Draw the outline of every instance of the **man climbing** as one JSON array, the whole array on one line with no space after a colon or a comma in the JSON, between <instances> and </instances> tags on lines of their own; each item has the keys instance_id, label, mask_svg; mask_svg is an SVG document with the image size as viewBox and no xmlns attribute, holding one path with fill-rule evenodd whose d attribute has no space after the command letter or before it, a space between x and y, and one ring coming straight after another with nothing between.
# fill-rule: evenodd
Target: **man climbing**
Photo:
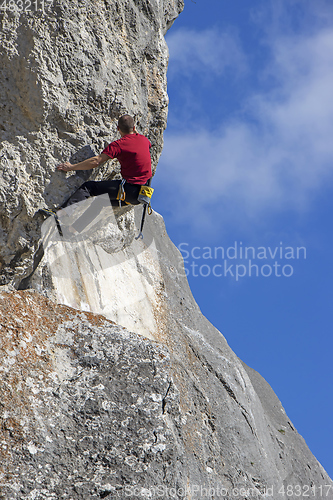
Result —
<instances>
[{"instance_id":1,"label":"man climbing","mask_svg":"<svg viewBox=\"0 0 333 500\"><path fill-rule=\"evenodd\" d=\"M109 144L100 155L90 158L76 164L65 162L57 166L57 171L88 170L96 168L111 158L117 158L121 166L121 173L123 180L97 181L87 181L75 191L66 202L56 209L39 209L42 214L49 216L53 214L59 234L63 238L63 231L56 211L84 200L92 196L107 194L112 205L118 205L124 201L137 206L140 202L138 198L141 187L147 184L152 177L150 152L151 144L146 137L136 132L133 118L129 115L124 115L119 118L117 128L120 134L121 138ZM72 226L75 231L79 232L87 225L88 209ZM44 254L42 241L35 254L34 271ZM138 238L142 237L142 231L147 204L145 204ZM123 189L119 203L120 186ZM149 197L144 203L149 203ZM145 198L145 193L141 196ZM95 206L93 212L95 213Z\"/></svg>"},{"instance_id":2,"label":"man climbing","mask_svg":"<svg viewBox=\"0 0 333 500\"><path fill-rule=\"evenodd\" d=\"M113 206L119 204L118 198L131 204L139 204L138 197L141 186L146 184L152 175L151 166L151 158L150 153L151 143L146 137L136 132L133 118L126 114L119 118L117 128L121 136L121 138L111 143L104 149L100 155L90 158L76 164L72 164L68 162L63 163L57 166L57 170L65 171L80 170L88 170L96 168L111 158L117 158L121 166L121 173L123 180L87 181L74 192L67 201L62 204L59 208L64 208L75 203L82 201L91 196L96 196L107 193Z\"/></svg>"}]
</instances>

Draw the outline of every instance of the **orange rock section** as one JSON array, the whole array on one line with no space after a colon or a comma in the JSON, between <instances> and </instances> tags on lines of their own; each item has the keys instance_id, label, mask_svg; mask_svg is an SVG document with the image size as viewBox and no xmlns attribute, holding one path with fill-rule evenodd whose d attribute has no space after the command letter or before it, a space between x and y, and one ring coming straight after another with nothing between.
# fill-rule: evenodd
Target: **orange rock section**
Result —
<instances>
[{"instance_id":1,"label":"orange rock section","mask_svg":"<svg viewBox=\"0 0 333 500\"><path fill-rule=\"evenodd\" d=\"M100 316L89 313L77 312L66 306L56 304L34 291L19 291L14 293L8 292L0 292L0 435L0 461L3 465L3 459L8 460L13 453L21 453L23 444L29 443L31 430L31 426L39 426L35 419L34 407L36 398L43 402L43 391L38 383L45 388L52 386L54 377L54 370L50 340L56 333L58 329L78 316L82 321L87 321L94 326L100 326L113 323ZM2 464L0 472L5 472ZM69 324L65 330L71 329Z\"/></svg>"}]
</instances>

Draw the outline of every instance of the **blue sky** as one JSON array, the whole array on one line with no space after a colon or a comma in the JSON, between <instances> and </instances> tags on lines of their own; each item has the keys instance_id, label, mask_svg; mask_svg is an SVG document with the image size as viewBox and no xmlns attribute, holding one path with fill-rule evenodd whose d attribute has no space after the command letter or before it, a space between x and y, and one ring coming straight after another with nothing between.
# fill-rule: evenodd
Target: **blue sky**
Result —
<instances>
[{"instance_id":1,"label":"blue sky","mask_svg":"<svg viewBox=\"0 0 333 500\"><path fill-rule=\"evenodd\" d=\"M333 4L327 0L187 0L184 11L167 34L170 57L168 74L169 116L163 152L154 181L154 209L163 214L171 240L182 250L192 291L203 313L223 333L231 347L241 359L264 376L274 389L298 431L332 478L333 474L332 326L333 322L332 291L333 269L332 261L333 123ZM223 259L221 249L214 255L215 247L223 247L225 254ZM245 246L250 248L245 258Z\"/></svg>"}]
</instances>

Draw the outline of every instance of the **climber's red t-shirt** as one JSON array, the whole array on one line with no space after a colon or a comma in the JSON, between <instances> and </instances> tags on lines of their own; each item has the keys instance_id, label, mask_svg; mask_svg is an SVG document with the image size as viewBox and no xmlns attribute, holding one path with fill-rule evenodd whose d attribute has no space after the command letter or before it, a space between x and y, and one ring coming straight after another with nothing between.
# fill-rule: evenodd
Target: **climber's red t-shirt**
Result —
<instances>
[{"instance_id":1,"label":"climber's red t-shirt","mask_svg":"<svg viewBox=\"0 0 333 500\"><path fill-rule=\"evenodd\" d=\"M130 183L143 185L152 177L150 149L151 145L150 141L144 136L137 133L128 134L117 140L109 144L102 152L112 158L117 158L121 166L121 174L123 178Z\"/></svg>"}]
</instances>

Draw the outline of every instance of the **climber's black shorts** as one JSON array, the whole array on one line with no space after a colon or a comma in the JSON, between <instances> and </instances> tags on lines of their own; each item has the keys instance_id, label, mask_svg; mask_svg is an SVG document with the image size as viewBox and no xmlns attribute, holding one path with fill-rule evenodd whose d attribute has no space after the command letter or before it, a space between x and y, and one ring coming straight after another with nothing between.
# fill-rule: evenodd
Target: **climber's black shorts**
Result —
<instances>
[{"instance_id":1,"label":"climber's black shorts","mask_svg":"<svg viewBox=\"0 0 333 500\"><path fill-rule=\"evenodd\" d=\"M62 204L61 208L64 208L75 203L82 201L92 196L98 196L104 194L108 194L110 202L113 206L119 206L119 202L117 199L118 192L121 180L112 180L108 181L87 181L75 191L67 201ZM125 201L133 205L138 205L139 203L137 199L141 186L136 184L132 184L125 182L124 187L126 196ZM126 205L124 202L122 205Z\"/></svg>"}]
</instances>

